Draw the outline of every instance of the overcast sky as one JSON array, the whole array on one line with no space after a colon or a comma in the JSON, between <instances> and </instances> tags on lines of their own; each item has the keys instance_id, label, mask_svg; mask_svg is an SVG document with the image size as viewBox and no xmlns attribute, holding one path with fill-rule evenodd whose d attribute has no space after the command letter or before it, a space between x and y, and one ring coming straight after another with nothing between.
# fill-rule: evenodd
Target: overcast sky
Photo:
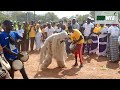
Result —
<instances>
[{"instance_id":1,"label":"overcast sky","mask_svg":"<svg viewBox=\"0 0 120 90\"><path fill-rule=\"evenodd\" d=\"M43 15L48 12L52 12L56 14L59 18L65 17L69 17L77 14L82 15L89 14L90 11L35 11L36 15L37 14ZM33 12L32 10L31 12Z\"/></svg>"}]
</instances>

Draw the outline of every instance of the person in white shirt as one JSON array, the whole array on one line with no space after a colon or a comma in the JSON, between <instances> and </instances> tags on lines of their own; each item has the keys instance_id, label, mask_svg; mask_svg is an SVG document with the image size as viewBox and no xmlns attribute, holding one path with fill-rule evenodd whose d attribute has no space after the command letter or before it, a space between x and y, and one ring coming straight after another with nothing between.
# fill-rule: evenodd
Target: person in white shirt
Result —
<instances>
[{"instance_id":1,"label":"person in white shirt","mask_svg":"<svg viewBox=\"0 0 120 90\"><path fill-rule=\"evenodd\" d=\"M45 29L45 38L49 37L50 36L54 33L55 29L51 26L51 23L48 23L46 28Z\"/></svg>"},{"instance_id":2,"label":"person in white shirt","mask_svg":"<svg viewBox=\"0 0 120 90\"><path fill-rule=\"evenodd\" d=\"M87 22L83 24L83 33L85 41L85 43L83 47L83 54L84 52L85 47L87 49L87 53L89 56L91 42L90 41L90 37L93 31L94 27L94 26L91 22L91 18L89 16L87 19Z\"/></svg>"},{"instance_id":3,"label":"person in white shirt","mask_svg":"<svg viewBox=\"0 0 120 90\"><path fill-rule=\"evenodd\" d=\"M60 33L62 30L59 23L58 22L56 29L55 27L55 32L53 33Z\"/></svg>"},{"instance_id":4,"label":"person in white shirt","mask_svg":"<svg viewBox=\"0 0 120 90\"><path fill-rule=\"evenodd\" d=\"M24 31L21 27L21 25L18 25L18 30L15 32L17 32L19 36L23 37Z\"/></svg>"},{"instance_id":5,"label":"person in white shirt","mask_svg":"<svg viewBox=\"0 0 120 90\"><path fill-rule=\"evenodd\" d=\"M21 27L21 24L18 25L18 30L15 31L17 32L19 36L23 37L24 31ZM24 51L24 42L23 41L19 41L18 44L18 50L20 51Z\"/></svg>"},{"instance_id":6,"label":"person in white shirt","mask_svg":"<svg viewBox=\"0 0 120 90\"><path fill-rule=\"evenodd\" d=\"M35 36L36 42L36 51L40 51L41 48L43 44L42 39L43 37L42 32L38 24L36 27L36 38Z\"/></svg>"},{"instance_id":7,"label":"person in white shirt","mask_svg":"<svg viewBox=\"0 0 120 90\"><path fill-rule=\"evenodd\" d=\"M108 46L109 44L109 48L108 53L109 51L108 59L113 62L115 62L119 60L119 52L118 54L119 50L119 47L118 38L120 34L120 30L117 26L117 24L115 24L111 25L108 29L109 37L109 41Z\"/></svg>"}]
</instances>

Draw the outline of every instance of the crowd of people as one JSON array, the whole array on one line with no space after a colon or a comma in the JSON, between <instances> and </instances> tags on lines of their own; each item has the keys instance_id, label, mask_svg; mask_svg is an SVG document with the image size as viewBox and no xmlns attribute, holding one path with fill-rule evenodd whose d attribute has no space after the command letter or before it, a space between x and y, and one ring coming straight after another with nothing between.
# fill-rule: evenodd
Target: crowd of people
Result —
<instances>
[{"instance_id":1,"label":"crowd of people","mask_svg":"<svg viewBox=\"0 0 120 90\"><path fill-rule=\"evenodd\" d=\"M68 55L74 55L75 59L75 64L72 66L78 66L77 57L77 53L79 56L80 64L79 68L83 67L83 56L86 52L88 57L92 54L96 54L100 57L101 56L108 57L105 59L108 59L110 61L115 62L119 61L119 46L118 39L120 35L120 31L119 24L95 24L91 17L88 17L87 20L83 21L83 23L79 24L79 22L74 17L72 20L66 21L65 20L57 22L49 22L43 23L39 22L35 23L36 22L32 21L28 24L27 22L22 23L18 22L11 22L10 20L6 20L1 24L0 29L0 45L2 46L5 57L11 65L13 63L11 62L15 60L20 57L21 57L21 54L19 52L23 51L27 51L29 53L42 52L40 51L45 42L47 38L56 33L66 32L68 34L68 38L64 40L66 47L66 51ZM20 71L23 77L23 78L28 79L28 77L25 71L24 66ZM76 44L77 48L76 50L72 51L70 48L71 43L74 44ZM10 71L9 72L11 77L14 78L14 71L12 70Z\"/></svg>"}]
</instances>

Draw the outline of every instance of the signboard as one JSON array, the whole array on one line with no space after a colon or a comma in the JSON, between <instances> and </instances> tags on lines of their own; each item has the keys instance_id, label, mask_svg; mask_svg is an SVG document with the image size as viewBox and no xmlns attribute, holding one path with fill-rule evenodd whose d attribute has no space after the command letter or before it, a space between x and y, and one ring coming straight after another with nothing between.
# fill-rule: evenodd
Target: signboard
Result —
<instances>
[{"instance_id":1,"label":"signboard","mask_svg":"<svg viewBox=\"0 0 120 90\"><path fill-rule=\"evenodd\" d=\"M118 24L118 11L95 11L95 24Z\"/></svg>"}]
</instances>

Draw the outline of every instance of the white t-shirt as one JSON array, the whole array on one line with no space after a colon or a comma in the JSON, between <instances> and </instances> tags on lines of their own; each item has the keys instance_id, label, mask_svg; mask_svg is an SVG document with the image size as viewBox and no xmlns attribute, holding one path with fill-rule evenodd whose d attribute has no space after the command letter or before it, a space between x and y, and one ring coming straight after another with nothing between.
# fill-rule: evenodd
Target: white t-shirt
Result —
<instances>
[{"instance_id":1,"label":"white t-shirt","mask_svg":"<svg viewBox=\"0 0 120 90\"><path fill-rule=\"evenodd\" d=\"M42 35L41 29L40 28L36 34L36 37L40 37L41 39ZM37 31L37 30L36 29L36 31Z\"/></svg>"},{"instance_id":2,"label":"white t-shirt","mask_svg":"<svg viewBox=\"0 0 120 90\"><path fill-rule=\"evenodd\" d=\"M91 29L95 27L94 26L91 22L90 24L84 23L83 26L85 28L84 32L84 36L89 36L90 32L91 34Z\"/></svg>"},{"instance_id":3,"label":"white t-shirt","mask_svg":"<svg viewBox=\"0 0 120 90\"><path fill-rule=\"evenodd\" d=\"M24 30L22 29L15 31L17 32L19 36L23 37Z\"/></svg>"},{"instance_id":4,"label":"white t-shirt","mask_svg":"<svg viewBox=\"0 0 120 90\"><path fill-rule=\"evenodd\" d=\"M56 26L52 28L56 29L59 27Z\"/></svg>"},{"instance_id":5,"label":"white t-shirt","mask_svg":"<svg viewBox=\"0 0 120 90\"><path fill-rule=\"evenodd\" d=\"M58 33L61 32L61 28L58 29L57 27L55 31Z\"/></svg>"},{"instance_id":6,"label":"white t-shirt","mask_svg":"<svg viewBox=\"0 0 120 90\"><path fill-rule=\"evenodd\" d=\"M45 32L47 32L47 37L48 37L53 34L53 32L56 30L52 27L49 29L47 26L45 29Z\"/></svg>"},{"instance_id":7,"label":"white t-shirt","mask_svg":"<svg viewBox=\"0 0 120 90\"><path fill-rule=\"evenodd\" d=\"M66 34L66 30L62 30L61 32L65 32Z\"/></svg>"},{"instance_id":8,"label":"white t-shirt","mask_svg":"<svg viewBox=\"0 0 120 90\"><path fill-rule=\"evenodd\" d=\"M120 34L120 29L116 26L110 26L108 29L108 33L111 33L111 36L119 36Z\"/></svg>"}]
</instances>

